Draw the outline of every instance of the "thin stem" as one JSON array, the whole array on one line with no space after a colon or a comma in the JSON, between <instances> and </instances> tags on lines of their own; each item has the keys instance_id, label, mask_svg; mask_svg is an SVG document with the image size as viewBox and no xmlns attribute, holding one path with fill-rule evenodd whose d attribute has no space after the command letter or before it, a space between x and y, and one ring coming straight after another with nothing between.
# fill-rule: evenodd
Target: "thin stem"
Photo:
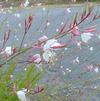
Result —
<instances>
[{"instance_id":1,"label":"thin stem","mask_svg":"<svg viewBox=\"0 0 100 101\"><path fill-rule=\"evenodd\" d=\"M1 64L0 63L0 68L8 62L21 54L26 52L32 48L33 47L30 47L26 49L18 52L11 56L5 61Z\"/></svg>"},{"instance_id":2,"label":"thin stem","mask_svg":"<svg viewBox=\"0 0 100 101\"><path fill-rule=\"evenodd\" d=\"M22 47L26 34L25 32L21 42L19 50L20 51Z\"/></svg>"},{"instance_id":3,"label":"thin stem","mask_svg":"<svg viewBox=\"0 0 100 101\"><path fill-rule=\"evenodd\" d=\"M80 22L76 24L72 27L66 31L62 33L59 35L55 36L56 39L58 39L66 35L66 33L68 33L74 29L74 28L78 26L83 22L90 16L91 12L91 10Z\"/></svg>"}]
</instances>

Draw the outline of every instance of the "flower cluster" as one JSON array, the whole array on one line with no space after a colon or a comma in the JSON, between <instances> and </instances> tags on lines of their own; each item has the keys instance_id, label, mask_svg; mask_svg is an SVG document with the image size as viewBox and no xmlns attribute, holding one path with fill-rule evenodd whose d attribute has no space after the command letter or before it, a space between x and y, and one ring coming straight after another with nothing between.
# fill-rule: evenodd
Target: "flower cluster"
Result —
<instances>
[{"instance_id":1,"label":"flower cluster","mask_svg":"<svg viewBox=\"0 0 100 101\"><path fill-rule=\"evenodd\" d=\"M67 46L66 44L61 44L63 43L58 42L58 40L54 39L48 39L48 37L46 36L42 36L42 37L38 39L37 43L32 47L35 48L39 48L41 52L40 53L42 54L36 54L32 56L31 57L29 61L34 63L39 64L44 61L44 62L48 63L52 63L55 59L56 55L56 52L55 51L59 49L63 48Z\"/></svg>"}]
</instances>

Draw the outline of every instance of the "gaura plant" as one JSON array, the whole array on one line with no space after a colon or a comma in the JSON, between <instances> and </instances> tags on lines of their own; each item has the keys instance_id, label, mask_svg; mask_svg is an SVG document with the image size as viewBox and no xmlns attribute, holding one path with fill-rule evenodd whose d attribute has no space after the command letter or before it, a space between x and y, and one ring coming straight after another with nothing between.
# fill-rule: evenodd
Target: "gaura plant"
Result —
<instances>
[{"instance_id":1,"label":"gaura plant","mask_svg":"<svg viewBox=\"0 0 100 101\"><path fill-rule=\"evenodd\" d=\"M89 40L95 35L92 33L96 31L96 25L90 26L88 28L84 28L84 30L80 28L80 25L84 23L88 18L91 18L91 20L89 23L89 24L93 22L94 22L100 18L100 15L97 13L94 14L92 11L94 9L90 8L88 11L86 10L80 14L78 13L76 13L72 22L70 23L69 24L67 20L65 23L63 23L58 32L58 33L50 38L47 36L41 36L38 40L37 38L36 42L29 46L25 48L24 49L23 44L32 25L34 17L31 14L24 22L24 31L22 39L19 47L14 47L8 46L6 45L10 37L11 31L11 29L9 29L4 33L3 42L2 46L0 50L0 57L1 61L0 66L0 85L1 83L0 90L0 99L6 101L11 101L13 100L18 101L18 99L22 101L27 101L26 95L29 94L35 94L42 93L46 94L46 91L50 88L48 87L39 87L41 86L36 87L36 85L40 79L41 77L41 72L43 72L43 71L42 67L45 65L49 65L50 66L55 65L56 61L60 60L59 59L58 51L64 49L62 48L66 48L71 44L69 43L64 43L60 42L61 38L68 35L70 36L70 40L76 45L78 49L82 49L82 45L87 45ZM68 82L67 83L67 88L66 85L60 89L59 87L57 88L58 90L69 89L67 90L72 92L68 93L67 99L68 98L69 99L68 101L73 98L74 100L74 97L72 97L74 91L75 94L76 92L82 95L82 93L79 88L73 88L73 85L70 84L74 83L70 81ZM87 68L86 72L82 73L79 74L82 75L89 71L90 72L91 71L98 72L98 66L96 65L89 65ZM23 67L26 65L25 69L20 71L14 75L14 71L19 65L20 63ZM31 50L31 52L34 52L33 49L38 49L39 51L39 53L34 54L32 53L25 57L22 55L25 54ZM77 59L73 60L74 65L76 63L77 65L80 61L79 62L79 57L77 57L75 58ZM48 94L49 96L50 97L58 101L62 101L53 96L53 95ZM47 21L45 29L51 24ZM70 74L71 70L67 68L67 70ZM87 84L91 82L89 81L83 81L86 82ZM100 78L95 78L93 81L94 81ZM40 70L42 71L37 71L37 67ZM80 40L76 40L79 36ZM84 86L84 82L80 85ZM54 81L58 79L54 78L53 78ZM76 82L75 80L74 84Z\"/></svg>"}]
</instances>

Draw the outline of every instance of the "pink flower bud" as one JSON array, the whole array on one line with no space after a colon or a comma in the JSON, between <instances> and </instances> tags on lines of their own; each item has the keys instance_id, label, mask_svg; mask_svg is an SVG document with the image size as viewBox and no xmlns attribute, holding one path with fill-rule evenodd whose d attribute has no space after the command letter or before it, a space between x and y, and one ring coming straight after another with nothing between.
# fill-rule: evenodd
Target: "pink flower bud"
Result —
<instances>
[{"instance_id":1,"label":"pink flower bud","mask_svg":"<svg viewBox=\"0 0 100 101\"><path fill-rule=\"evenodd\" d=\"M35 54L37 55L33 55L30 60L29 62L40 63L41 61L41 59L40 54Z\"/></svg>"},{"instance_id":2,"label":"pink flower bud","mask_svg":"<svg viewBox=\"0 0 100 101\"><path fill-rule=\"evenodd\" d=\"M92 32L96 31L96 27L95 29L96 26L92 26L86 29L87 34L88 32Z\"/></svg>"},{"instance_id":3,"label":"pink flower bud","mask_svg":"<svg viewBox=\"0 0 100 101\"><path fill-rule=\"evenodd\" d=\"M72 31L72 36L79 36L79 28L78 27L74 27Z\"/></svg>"},{"instance_id":4,"label":"pink flower bud","mask_svg":"<svg viewBox=\"0 0 100 101\"><path fill-rule=\"evenodd\" d=\"M48 37L44 35L44 36L41 37L37 40L42 43L43 42L47 41L48 39Z\"/></svg>"},{"instance_id":5,"label":"pink flower bud","mask_svg":"<svg viewBox=\"0 0 100 101\"><path fill-rule=\"evenodd\" d=\"M54 49L66 47L68 45L65 44L55 43L50 47Z\"/></svg>"}]
</instances>

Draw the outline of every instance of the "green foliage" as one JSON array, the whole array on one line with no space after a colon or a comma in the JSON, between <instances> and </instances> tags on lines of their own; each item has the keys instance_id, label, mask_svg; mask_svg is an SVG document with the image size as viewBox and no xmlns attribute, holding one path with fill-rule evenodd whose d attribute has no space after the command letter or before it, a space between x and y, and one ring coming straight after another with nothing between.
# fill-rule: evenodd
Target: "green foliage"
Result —
<instances>
[{"instance_id":1,"label":"green foliage","mask_svg":"<svg viewBox=\"0 0 100 101\"><path fill-rule=\"evenodd\" d=\"M34 65L35 64L30 64L29 68L28 66L26 70L23 70L16 73L13 77L13 79L11 79L11 75L15 74L14 73L15 68L16 70L17 65L13 63L11 63L9 67L7 66L3 68L0 69L0 101L19 101L15 92L14 91L14 90L19 91L17 90L22 90L24 88L32 89L33 87L33 90L35 86L40 78L41 74L37 71Z\"/></svg>"},{"instance_id":2,"label":"green foliage","mask_svg":"<svg viewBox=\"0 0 100 101\"><path fill-rule=\"evenodd\" d=\"M12 75L16 65L15 64L11 64L8 68L9 69L5 68L8 69L4 71L4 68L0 69L0 75L1 73L0 78L0 101L2 100L3 101L12 101L14 98L14 101L18 101L16 94L13 93L10 87L11 86L12 86L11 80L10 79L10 75ZM9 89L8 90L8 88L9 88Z\"/></svg>"},{"instance_id":3,"label":"green foliage","mask_svg":"<svg viewBox=\"0 0 100 101\"><path fill-rule=\"evenodd\" d=\"M16 79L15 79L17 84L18 82L19 84L18 89L19 89L31 86L34 87L37 82L40 78L40 73L37 72L34 65L33 64L29 64L31 65L25 70L27 71L24 70L20 72L16 75Z\"/></svg>"}]
</instances>

